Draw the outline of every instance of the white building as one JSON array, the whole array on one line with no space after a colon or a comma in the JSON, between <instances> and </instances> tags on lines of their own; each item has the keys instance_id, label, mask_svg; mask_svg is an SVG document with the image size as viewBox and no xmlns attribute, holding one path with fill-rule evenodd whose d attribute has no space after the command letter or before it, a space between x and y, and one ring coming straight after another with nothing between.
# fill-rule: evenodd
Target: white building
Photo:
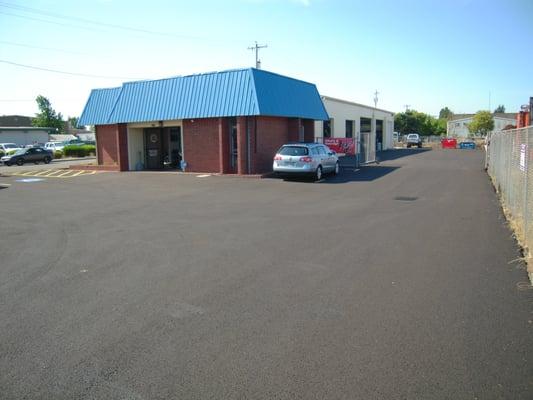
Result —
<instances>
[{"instance_id":1,"label":"white building","mask_svg":"<svg viewBox=\"0 0 533 400\"><path fill-rule=\"evenodd\" d=\"M24 146L36 143L43 144L49 140L49 134L56 132L56 129L52 128L28 127L0 127L0 143L14 143L20 146Z\"/></svg>"},{"instance_id":2,"label":"white building","mask_svg":"<svg viewBox=\"0 0 533 400\"><path fill-rule=\"evenodd\" d=\"M361 162L370 161L374 161L376 151L391 149L393 145L394 115L393 112L327 96L322 96L323 103L330 117L330 121L315 121L315 140L322 141L324 137L345 138L355 138L357 141L357 146Z\"/></svg>"},{"instance_id":3,"label":"white building","mask_svg":"<svg viewBox=\"0 0 533 400\"><path fill-rule=\"evenodd\" d=\"M467 126L473 121L475 114L456 114L447 123L447 136L453 137L464 138L468 137L470 133ZM494 125L494 131L499 131L510 125L516 126L516 113L493 113Z\"/></svg>"}]
</instances>

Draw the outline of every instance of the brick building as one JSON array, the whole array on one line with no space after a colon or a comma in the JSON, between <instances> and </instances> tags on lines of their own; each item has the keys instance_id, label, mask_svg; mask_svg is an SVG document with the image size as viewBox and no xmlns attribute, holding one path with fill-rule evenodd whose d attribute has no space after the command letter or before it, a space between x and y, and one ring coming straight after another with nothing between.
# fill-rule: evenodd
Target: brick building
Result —
<instances>
[{"instance_id":1,"label":"brick building","mask_svg":"<svg viewBox=\"0 0 533 400\"><path fill-rule=\"evenodd\" d=\"M159 169L186 166L186 171L217 173L256 174L270 171L275 151L284 143L292 141L314 141L314 120L325 120L329 118L315 85L266 71L250 68L148 81L128 82L117 88L93 90L80 118L79 125L95 125L98 164L101 169L121 170Z\"/></svg>"}]
</instances>

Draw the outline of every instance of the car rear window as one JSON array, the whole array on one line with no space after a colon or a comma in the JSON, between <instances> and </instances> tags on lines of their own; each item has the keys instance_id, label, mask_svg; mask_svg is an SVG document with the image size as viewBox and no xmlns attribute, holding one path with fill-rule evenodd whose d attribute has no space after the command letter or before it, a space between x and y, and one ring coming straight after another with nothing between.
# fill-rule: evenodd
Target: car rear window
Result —
<instances>
[{"instance_id":1,"label":"car rear window","mask_svg":"<svg viewBox=\"0 0 533 400\"><path fill-rule=\"evenodd\" d=\"M282 155L291 156L301 156L308 155L308 149L307 147L299 146L282 146L278 152L278 154Z\"/></svg>"},{"instance_id":2,"label":"car rear window","mask_svg":"<svg viewBox=\"0 0 533 400\"><path fill-rule=\"evenodd\" d=\"M408 139L414 139L418 138L418 134L409 134L408 137Z\"/></svg>"}]
</instances>

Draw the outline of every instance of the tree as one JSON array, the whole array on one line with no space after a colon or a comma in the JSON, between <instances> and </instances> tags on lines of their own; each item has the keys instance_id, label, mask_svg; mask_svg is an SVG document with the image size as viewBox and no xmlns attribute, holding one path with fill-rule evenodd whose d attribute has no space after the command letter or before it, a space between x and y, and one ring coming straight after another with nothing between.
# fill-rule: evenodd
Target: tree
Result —
<instances>
[{"instance_id":1,"label":"tree","mask_svg":"<svg viewBox=\"0 0 533 400\"><path fill-rule=\"evenodd\" d=\"M67 120L71 128L76 129L78 126L78 122L79 118L77 117L68 117L68 119Z\"/></svg>"},{"instance_id":2,"label":"tree","mask_svg":"<svg viewBox=\"0 0 533 400\"><path fill-rule=\"evenodd\" d=\"M32 121L32 125L36 127L41 127L56 128L59 134L64 132L64 122L61 113L56 113L56 111L52 108L51 103L45 96L39 95L36 99L37 104L39 109L39 113L37 113L35 118Z\"/></svg>"},{"instance_id":3,"label":"tree","mask_svg":"<svg viewBox=\"0 0 533 400\"><path fill-rule=\"evenodd\" d=\"M452 117L453 116L453 112L447 107L445 107L441 109L439 113L439 119L448 119Z\"/></svg>"},{"instance_id":4,"label":"tree","mask_svg":"<svg viewBox=\"0 0 533 400\"><path fill-rule=\"evenodd\" d=\"M494 111L494 113L505 113L505 106L503 105L499 105Z\"/></svg>"},{"instance_id":5,"label":"tree","mask_svg":"<svg viewBox=\"0 0 533 400\"><path fill-rule=\"evenodd\" d=\"M472 122L468 125L468 129L471 134L484 136L490 132L494 129L494 120L492 114L488 111L478 111L473 118Z\"/></svg>"},{"instance_id":6,"label":"tree","mask_svg":"<svg viewBox=\"0 0 533 400\"><path fill-rule=\"evenodd\" d=\"M445 120L441 121L427 114L413 110L408 110L405 112L395 114L395 120L394 122L395 130L403 135L411 133L418 133L425 136L432 135L440 135L446 132L446 124Z\"/></svg>"}]
</instances>

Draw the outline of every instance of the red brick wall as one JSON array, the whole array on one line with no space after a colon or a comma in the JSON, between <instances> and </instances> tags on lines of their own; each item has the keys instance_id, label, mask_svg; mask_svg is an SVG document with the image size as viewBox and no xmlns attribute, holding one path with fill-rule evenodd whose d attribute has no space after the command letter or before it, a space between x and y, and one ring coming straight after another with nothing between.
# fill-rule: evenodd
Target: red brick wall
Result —
<instances>
[{"instance_id":1,"label":"red brick wall","mask_svg":"<svg viewBox=\"0 0 533 400\"><path fill-rule=\"evenodd\" d=\"M118 153L116 133L117 133L117 125L97 125L95 128L96 136L98 159L98 165L118 165Z\"/></svg>"},{"instance_id":2,"label":"red brick wall","mask_svg":"<svg viewBox=\"0 0 533 400\"><path fill-rule=\"evenodd\" d=\"M107 166L118 166L119 170L124 171L129 169L128 161L127 124L114 124L112 125L98 125L95 127L98 158L98 165Z\"/></svg>"},{"instance_id":3,"label":"red brick wall","mask_svg":"<svg viewBox=\"0 0 533 400\"><path fill-rule=\"evenodd\" d=\"M289 141L289 127L288 118L278 117L257 117L257 153L253 154L254 158L254 173L261 173L268 172L272 170L273 157L281 145Z\"/></svg>"},{"instance_id":4,"label":"red brick wall","mask_svg":"<svg viewBox=\"0 0 533 400\"><path fill-rule=\"evenodd\" d=\"M219 156L219 124L220 118L209 118L205 119L183 120L183 144L184 158L187 163L187 171L196 172L209 172L214 173L219 172L220 167Z\"/></svg>"}]
</instances>

